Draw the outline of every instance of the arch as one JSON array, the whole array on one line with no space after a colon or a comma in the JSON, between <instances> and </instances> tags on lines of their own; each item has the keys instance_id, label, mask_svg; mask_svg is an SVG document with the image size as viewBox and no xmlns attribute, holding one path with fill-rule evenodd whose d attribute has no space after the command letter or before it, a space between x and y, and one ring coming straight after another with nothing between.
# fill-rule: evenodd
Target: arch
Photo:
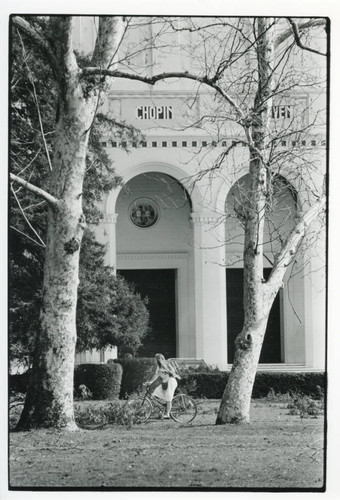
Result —
<instances>
[{"instance_id":1,"label":"arch","mask_svg":"<svg viewBox=\"0 0 340 500\"><path fill-rule=\"evenodd\" d=\"M232 172L228 171L228 174L222 178L220 187L217 193L216 200L216 204L215 209L217 213L224 213L225 209L225 205L229 192L236 183L244 176L248 173L248 165L244 165L242 168L240 165L236 172Z\"/></svg>"},{"instance_id":2,"label":"arch","mask_svg":"<svg viewBox=\"0 0 340 500\"><path fill-rule=\"evenodd\" d=\"M155 172L162 173L171 177L180 183L187 192L189 196L193 213L197 210L198 212L202 202L202 198L198 188L196 185L193 186L186 172L182 169L174 165L162 162L149 162L141 164L135 165L127 169L124 173L123 180L126 183L136 176L146 173ZM122 188L118 189L112 190L107 197L105 210L107 214L116 214L116 206L117 200Z\"/></svg>"},{"instance_id":3,"label":"arch","mask_svg":"<svg viewBox=\"0 0 340 500\"><path fill-rule=\"evenodd\" d=\"M268 205L265 219L263 248L266 255L275 254L278 250L277 246L285 239L293 228L298 210L298 198L296 190L286 178L279 174L274 174L270 180L270 184L267 195L267 199ZM235 214L242 217L245 215L244 208L249 202L248 195L250 187L250 175L247 173L239 178L228 191L225 206L226 222L230 239L229 247L232 248L243 244L244 232L243 225Z\"/></svg>"},{"instance_id":4,"label":"arch","mask_svg":"<svg viewBox=\"0 0 340 500\"><path fill-rule=\"evenodd\" d=\"M247 186L249 179L249 172L242 174L229 188L225 202L226 207L225 211L226 217L225 223L229 241L226 243L227 281L228 339L228 361L231 362L234 351L234 340L243 323L243 261L242 256L244 245L244 228L239 218L234 216L235 212L242 218L244 205L247 201L246 191L242 191L242 184ZM303 284L298 278L293 276L288 286L283 287L275 299L270 313L264 342L259 363L288 363L294 361L302 362L304 357L303 340L297 345L295 332L301 332L301 319L304 314L304 291ZM280 246L294 226L299 207L298 194L296 189L287 178L279 174L274 174L273 190L275 201L272 205L272 211L267 212L264 228L263 253L264 257L263 268L263 278L267 279L273 265L275 255L280 250ZM289 279L288 275L285 280Z\"/></svg>"},{"instance_id":5,"label":"arch","mask_svg":"<svg viewBox=\"0 0 340 500\"><path fill-rule=\"evenodd\" d=\"M111 229L115 234L115 245L116 267L125 277L136 285L139 292L149 298L148 306L150 315L150 330L146 338L141 353L149 356L157 352L163 352L169 357L174 357L179 353L189 356L190 343L194 341L194 323L191 319L194 315L193 287L191 273L193 268L192 253L193 228L190 219L192 208L192 201L183 181L183 172L171 166L157 163L146 163L127 168L124 180L126 186L112 193L107 205L107 210L115 210L117 222ZM146 225L144 220L138 223L143 213L151 218L156 214L150 225ZM189 310L193 311L189 317Z\"/></svg>"},{"instance_id":6,"label":"arch","mask_svg":"<svg viewBox=\"0 0 340 500\"><path fill-rule=\"evenodd\" d=\"M218 213L225 213L225 205L229 194L232 188L243 178L249 174L248 168L238 170L237 175L232 176L231 180L224 178L216 197L216 204L215 208ZM287 177L278 173L274 175L283 181L290 189L296 205L296 212L299 213L303 202L299 193L298 186Z\"/></svg>"}]
</instances>

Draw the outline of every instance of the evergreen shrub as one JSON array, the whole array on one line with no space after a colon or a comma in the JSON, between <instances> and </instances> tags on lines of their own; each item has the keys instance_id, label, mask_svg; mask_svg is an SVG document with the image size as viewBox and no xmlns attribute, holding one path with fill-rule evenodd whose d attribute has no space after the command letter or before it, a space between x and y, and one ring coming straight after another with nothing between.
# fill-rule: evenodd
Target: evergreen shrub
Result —
<instances>
[{"instance_id":1,"label":"evergreen shrub","mask_svg":"<svg viewBox=\"0 0 340 500\"><path fill-rule=\"evenodd\" d=\"M75 388L82 384L86 385L93 394L93 399L106 399L108 398L97 397L93 387L103 382L103 388L100 392L114 391L114 399L118 393L120 398L125 398L134 392L147 380L152 376L155 368L154 358L111 359L108 365L79 365L75 371ZM276 394L298 394L310 396L316 399L320 399L326 389L326 375L322 372L307 372L303 373L285 372L259 372L256 376L252 397L257 398L267 397L269 393ZM181 373L182 378L179 382L179 389L194 397L212 399L221 399L228 379L228 372L220 371L202 372L189 370ZM28 372L21 375L9 375L9 389L14 392L27 392ZM115 382L106 382L104 377L98 373L107 373ZM117 370L117 377L106 368L121 366ZM119 378L121 376L120 393L118 390ZM84 366L89 368L85 370Z\"/></svg>"},{"instance_id":2,"label":"evergreen shrub","mask_svg":"<svg viewBox=\"0 0 340 500\"><path fill-rule=\"evenodd\" d=\"M298 373L276 372L258 372L256 376L253 392L253 397L256 398L266 397L271 388L276 394L285 394L289 393L294 394L298 394L310 396L316 399L319 399L321 394L325 392L326 386L326 376L324 372L310 372Z\"/></svg>"},{"instance_id":3,"label":"evergreen shrub","mask_svg":"<svg viewBox=\"0 0 340 500\"><path fill-rule=\"evenodd\" d=\"M293 373L292 372L257 372L252 395L253 399L266 397L270 393L280 394L295 393L307 395L319 399L321 394L325 391L326 381L325 373L319 372ZM181 391L186 392L190 395L197 398L221 399L228 379L229 372L193 372L183 376L179 384Z\"/></svg>"},{"instance_id":4,"label":"evergreen shrub","mask_svg":"<svg viewBox=\"0 0 340 500\"><path fill-rule=\"evenodd\" d=\"M152 377L156 367L154 358L120 358L113 360L109 360L108 364L112 365L121 364L123 371L120 394L120 398L125 398L134 392L146 381Z\"/></svg>"},{"instance_id":5,"label":"evergreen shrub","mask_svg":"<svg viewBox=\"0 0 340 500\"><path fill-rule=\"evenodd\" d=\"M114 399L119 397L122 374L122 367L118 364L113 365L101 364L79 364L81 365L76 365L74 373L74 389L76 394L78 394L79 386L84 385L92 394L91 399ZM25 393L26 395L29 381L29 371L22 374L9 375L9 387L10 393Z\"/></svg>"},{"instance_id":6,"label":"evergreen shrub","mask_svg":"<svg viewBox=\"0 0 340 500\"><path fill-rule=\"evenodd\" d=\"M91 391L93 400L110 400L119 398L122 376L122 368L120 364L80 364L75 368L74 377L74 388L76 389L83 384Z\"/></svg>"}]
</instances>

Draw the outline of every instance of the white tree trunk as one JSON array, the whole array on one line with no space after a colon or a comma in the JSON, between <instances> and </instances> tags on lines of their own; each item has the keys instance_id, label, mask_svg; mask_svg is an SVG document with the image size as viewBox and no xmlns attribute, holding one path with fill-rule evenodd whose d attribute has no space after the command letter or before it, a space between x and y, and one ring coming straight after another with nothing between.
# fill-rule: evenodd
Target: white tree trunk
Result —
<instances>
[{"instance_id":1,"label":"white tree trunk","mask_svg":"<svg viewBox=\"0 0 340 500\"><path fill-rule=\"evenodd\" d=\"M250 406L251 398L256 372L258 362L261 350L266 327L266 322L265 319L258 325L254 325L244 329L237 338L235 344L236 344L235 357L231 372L230 372L227 385L223 395L216 422L217 424L249 422L250 414Z\"/></svg>"},{"instance_id":2,"label":"white tree trunk","mask_svg":"<svg viewBox=\"0 0 340 500\"><path fill-rule=\"evenodd\" d=\"M81 73L77 65L72 45L72 19L68 17L54 19L55 38L59 40L56 54L60 65L59 72L55 69L59 83L59 116L56 124L51 177L48 191L55 203L51 203L48 214L47 235L44 270L42 306L40 317L40 328L36 336L33 364L28 391L23 412L18 425L19 430L37 427L61 427L73 430L77 428L74 420L73 401L73 384L76 338L76 313L79 263L79 254L85 223L82 207L82 195L86 156L89 134L96 111L107 88L107 84L101 76L95 77L89 81L80 79ZM93 58L94 63L104 67L112 66L117 55L117 49L122 37L124 24L121 18L111 17L100 19L99 32Z\"/></svg>"},{"instance_id":3,"label":"white tree trunk","mask_svg":"<svg viewBox=\"0 0 340 500\"><path fill-rule=\"evenodd\" d=\"M249 166L250 186L245 198L249 201L245 209L244 270L244 326L242 331L236 339L235 359L221 403L217 418L216 424L229 423L249 422L249 416L251 395L270 310L274 297L269 300L269 296L264 294L263 271L263 239L266 207L267 177L266 155L265 140L269 125L272 102L271 98L273 51L273 35L270 18L258 18L257 23L257 47L258 75L257 92L254 103L254 117L250 127L246 131L250 144L250 162Z\"/></svg>"},{"instance_id":4,"label":"white tree trunk","mask_svg":"<svg viewBox=\"0 0 340 500\"><path fill-rule=\"evenodd\" d=\"M47 234L44 271L42 308L40 316L40 330L37 332L31 379L25 407L18 428L51 426L75 428L73 413L73 378L76 335L76 313L78 278L79 253L85 222L82 210L82 186L85 169L85 160L89 129L95 108L95 100L82 102L76 91L70 99L78 97L78 109L62 112L56 128L52 178L49 191L58 200L58 204L50 208L48 214Z\"/></svg>"}]
</instances>

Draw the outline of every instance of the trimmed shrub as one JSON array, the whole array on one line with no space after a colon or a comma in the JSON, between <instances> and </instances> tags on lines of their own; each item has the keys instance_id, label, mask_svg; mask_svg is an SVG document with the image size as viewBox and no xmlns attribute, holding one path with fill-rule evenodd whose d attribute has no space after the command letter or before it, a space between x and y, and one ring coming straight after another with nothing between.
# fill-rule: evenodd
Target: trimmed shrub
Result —
<instances>
[{"instance_id":1,"label":"trimmed shrub","mask_svg":"<svg viewBox=\"0 0 340 500\"><path fill-rule=\"evenodd\" d=\"M92 394L92 399L114 399L119 397L122 374L122 367L118 364L113 365L101 364L83 364L75 367L74 376L74 387L76 396L79 396L79 386L84 385ZM22 393L26 394L29 380L29 372L24 372L26 373L15 375L9 375L9 387L10 393Z\"/></svg>"},{"instance_id":2,"label":"trimmed shrub","mask_svg":"<svg viewBox=\"0 0 340 500\"><path fill-rule=\"evenodd\" d=\"M74 386L76 390L80 385L84 385L92 392L92 399L97 400L111 400L119 397L122 377L122 367L118 364L81 364L76 367L74 374Z\"/></svg>"},{"instance_id":3,"label":"trimmed shrub","mask_svg":"<svg viewBox=\"0 0 340 500\"><path fill-rule=\"evenodd\" d=\"M109 360L110 366L118 364L122 365L123 371L120 394L120 398L125 398L134 392L140 387L142 383L148 380L153 374L155 370L155 363L154 358L119 358L114 360Z\"/></svg>"},{"instance_id":4,"label":"trimmed shrub","mask_svg":"<svg viewBox=\"0 0 340 500\"><path fill-rule=\"evenodd\" d=\"M257 398L267 397L269 393L277 394L298 393L320 399L325 391L326 387L326 374L321 372L307 372L303 373L285 372L257 372L252 397ZM108 399L96 396L93 390L93 383L98 385L98 377L95 373L96 368L90 368L89 383L85 379L85 373L81 379L76 376L77 371L82 366L99 367L99 370L109 367L121 365L123 371L121 381L119 397L124 398L134 392L148 379L152 376L155 366L153 358L112 359L108 365L79 365L75 371L75 388L82 384L86 385L93 394L93 399ZM200 398L221 399L230 373L221 371L202 372L191 370L181 372L182 378L179 382L179 389L194 397ZM9 375L9 387L11 391L27 393L28 373L20 375ZM114 383L105 384L112 390Z\"/></svg>"},{"instance_id":5,"label":"trimmed shrub","mask_svg":"<svg viewBox=\"0 0 340 500\"><path fill-rule=\"evenodd\" d=\"M214 372L210 373L205 371L206 372L193 372L181 375L183 377L179 382L179 389L184 392L196 398L221 399L227 382L229 373L227 372Z\"/></svg>"},{"instance_id":6,"label":"trimmed shrub","mask_svg":"<svg viewBox=\"0 0 340 500\"><path fill-rule=\"evenodd\" d=\"M271 392L278 394L295 393L304 394L318 399L325 389L326 383L326 378L324 373L314 373L310 372L306 373L278 372L257 372L252 395L254 399L265 397ZM190 373L183 377L179 384L180 389L185 392L194 397L200 398L221 399L228 379L229 372L222 372L202 373Z\"/></svg>"},{"instance_id":7,"label":"trimmed shrub","mask_svg":"<svg viewBox=\"0 0 340 500\"><path fill-rule=\"evenodd\" d=\"M288 372L258 372L256 376L253 392L253 397L256 398L266 397L271 388L276 394L296 393L311 396L317 399L320 397L320 391L324 393L326 386L326 375L322 372L286 373Z\"/></svg>"}]
</instances>

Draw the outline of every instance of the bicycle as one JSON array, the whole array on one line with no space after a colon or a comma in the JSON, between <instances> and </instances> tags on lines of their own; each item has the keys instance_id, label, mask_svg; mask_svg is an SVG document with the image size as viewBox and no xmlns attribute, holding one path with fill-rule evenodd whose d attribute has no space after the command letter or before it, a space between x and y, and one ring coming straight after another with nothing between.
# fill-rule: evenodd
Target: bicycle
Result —
<instances>
[{"instance_id":1,"label":"bicycle","mask_svg":"<svg viewBox=\"0 0 340 500\"><path fill-rule=\"evenodd\" d=\"M157 409L164 414L166 403L155 396L154 397L147 386L143 394L140 396L132 396L123 407L123 410L125 417L134 423L143 423L149 420L154 410ZM170 413L171 418L175 421L183 424L191 422L197 416L197 406L194 400L186 394L179 393L172 399L172 407Z\"/></svg>"},{"instance_id":2,"label":"bicycle","mask_svg":"<svg viewBox=\"0 0 340 500\"><path fill-rule=\"evenodd\" d=\"M9 406L9 430L14 430L20 418L24 405L24 400L13 400L15 401L10 401Z\"/></svg>"}]
</instances>

